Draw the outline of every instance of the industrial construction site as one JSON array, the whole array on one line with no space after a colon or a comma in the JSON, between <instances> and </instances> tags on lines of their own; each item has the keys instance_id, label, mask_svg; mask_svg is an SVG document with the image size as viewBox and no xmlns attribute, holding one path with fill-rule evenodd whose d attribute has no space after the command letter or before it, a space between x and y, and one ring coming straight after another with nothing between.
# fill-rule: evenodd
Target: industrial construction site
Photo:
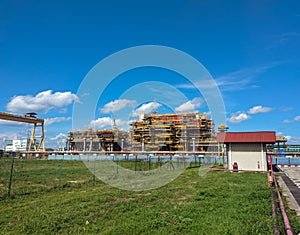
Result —
<instances>
[{"instance_id":1,"label":"industrial construction site","mask_svg":"<svg viewBox=\"0 0 300 235\"><path fill-rule=\"evenodd\" d=\"M130 132L121 131L114 125L112 130L96 130L90 129L86 130L70 131L67 138L67 150L74 151L127 151L125 152L136 151L156 152L163 151L200 152L207 151L209 146L212 144L216 144L216 135L214 129L214 121L206 115L195 112L179 114L158 114L154 112L153 114L142 114L139 120L130 121Z\"/></svg>"},{"instance_id":2,"label":"industrial construction site","mask_svg":"<svg viewBox=\"0 0 300 235\"><path fill-rule=\"evenodd\" d=\"M73 130L69 132L66 141L65 147L62 151L85 152L133 152L137 151L156 152L171 152L175 151L184 152L204 152L208 151L209 147L216 146L216 135L214 121L205 114L201 114L198 112L194 112L175 114L158 114L154 112L150 114L141 114L139 120L130 121L130 131L122 131L114 124L111 129L99 130L95 130L91 128L84 130ZM36 117L37 113L29 113L25 115L16 115L4 113L0 113L0 119L19 122L23 122L33 124L33 126L30 138L26 141L28 144L20 149L12 148L17 152L46 152L45 139L44 120ZM11 151L12 142L7 141L4 150ZM219 131L226 131L228 127L224 124L219 126ZM211 151L216 149L210 149Z\"/></svg>"},{"instance_id":3,"label":"industrial construction site","mask_svg":"<svg viewBox=\"0 0 300 235\"><path fill-rule=\"evenodd\" d=\"M31 132L29 139L11 140L5 140L3 148L3 152L28 153L40 153L46 155L53 153L62 152L75 154L92 152L101 154L105 153L124 154L137 153L170 154L175 153L220 155L225 152L224 137L220 138L224 132L226 134L229 128L226 124L220 124L216 129L214 120L207 115L199 112L195 112L163 114L159 114L155 111L149 114L141 114L137 120L131 120L129 123L129 131L120 130L114 121L111 129L96 129L88 128L84 130L70 130L63 144L60 149L53 149L45 147L45 134L44 119L38 118L36 113L27 113L24 115L18 115L0 112L0 119L10 121L27 123L33 126ZM300 145L286 145L287 139L282 136L275 136L277 138L266 143L267 150L271 150L274 154L278 156L284 152L291 156L297 156L300 152Z\"/></svg>"},{"instance_id":4,"label":"industrial construction site","mask_svg":"<svg viewBox=\"0 0 300 235\"><path fill-rule=\"evenodd\" d=\"M9 0L0 2L0 70L1 84L0 107L0 235L17 235L21 234L40 235L88 234L95 235L258 235L300 235L300 107L298 97L300 81L300 1L211 1L207 0L167 1L65 1L33 1Z\"/></svg>"},{"instance_id":5,"label":"industrial construction site","mask_svg":"<svg viewBox=\"0 0 300 235\"><path fill-rule=\"evenodd\" d=\"M228 132L229 127L225 124L220 124L215 132L215 122L205 114L193 112L174 114L160 114L153 113L140 115L139 119L130 121L130 131L119 130L114 121L111 129L102 129L70 130L67 136L64 149L56 150L48 150L45 145L45 137L44 120L37 117L37 113L28 113L24 115L16 115L4 113L0 113L0 119L28 123L33 125L30 138L20 145L18 149L9 141L5 153L13 153L12 163L6 158L0 158L4 167L2 175L3 180L8 177L9 169L8 165L11 164L7 196L3 190L6 186L6 182L0 189L0 196L4 198L13 194L16 198L27 190L25 194L31 194L32 187L22 188L14 183L13 179L17 177L18 183L24 181L24 174L41 190L39 181L40 177L31 179L33 172L47 172L47 178L51 176L51 181L44 179L43 187L50 188L55 187L57 179L59 188L68 187L65 185L88 181L85 177L89 177L89 173L78 173L83 171L80 161L69 161L73 160L83 160L88 172L93 174L93 183L99 177L107 183L128 190L148 190L155 186L148 185L156 174L166 176L174 174L179 171L184 175L199 168L199 174L206 174L206 170L202 173L203 167L215 171L221 171L221 178L232 177L225 172L246 172L251 174L242 174L238 177L252 177L257 176L251 172L266 172L267 178L262 177L271 187L272 197L271 204L273 209L272 214L272 222L268 222L268 230L278 234L282 231L291 234L292 229L298 231L297 223L290 223L286 208L283 203L278 185L284 189L284 194L288 199L289 206L299 214L299 198L300 192L293 178L283 172L300 167L300 163L298 155L300 148L295 145L290 146L286 144L287 140L273 131L241 132ZM205 192L197 196L196 202L206 195L209 199L215 192ZM283 180L280 179L278 184L273 169L281 171ZM155 188L162 187L159 183L164 181L161 179L156 181ZM55 166L59 159L59 170L50 171ZM62 183L69 177L73 179ZM48 159L45 161L40 161L36 159ZM20 174L20 166L24 172ZM263 191L268 189L267 183ZM269 207L269 202L263 207ZM257 227L261 231L265 228ZM77 175L75 179L70 176ZM60 172L57 177L55 172ZM23 162L24 158L29 160ZM261 174L257 175L261 179ZM192 176L184 177L188 179Z\"/></svg>"},{"instance_id":6,"label":"industrial construction site","mask_svg":"<svg viewBox=\"0 0 300 235\"><path fill-rule=\"evenodd\" d=\"M62 188L63 160L82 160L93 175L93 180L100 178L112 186L128 190L147 190L161 187L160 183L166 184L169 180L165 182L161 179L154 184L150 183L156 174L166 176L183 172L188 168L200 168L199 172L204 168L211 170L237 172L256 172L267 173L267 181L271 187L272 197L272 215L275 234L279 234L280 230L289 234L292 229L279 189L278 183L284 190L284 195L288 198L289 206L299 214L299 200L300 191L296 183L299 179L291 178L292 174L287 172L291 169L300 167L299 153L300 146L286 144L287 140L282 136L276 136L275 131L235 132L228 132L229 127L225 124L220 124L215 132L215 122L205 114L198 112L193 112L173 114L159 114L155 111L149 114L141 114L138 120L130 120L129 125L129 131L119 130L114 120L111 129L102 129L70 130L65 141L65 148L57 150L48 150L45 145L45 134L44 119L38 118L36 113L28 113L24 115L16 115L5 113L0 113L0 119L28 123L33 125L30 138L24 141L7 141L1 156L13 157L8 185L8 196L11 195L13 168L21 164L18 160L28 159L28 164L33 164L32 159L48 159L49 164L53 161L60 161L58 183ZM282 171L282 180L277 181L274 171ZM7 158L2 157L3 165L7 164ZM284 226L278 226L282 217ZM17 158L17 163L13 161ZM1 192L4 198L5 194Z\"/></svg>"}]
</instances>

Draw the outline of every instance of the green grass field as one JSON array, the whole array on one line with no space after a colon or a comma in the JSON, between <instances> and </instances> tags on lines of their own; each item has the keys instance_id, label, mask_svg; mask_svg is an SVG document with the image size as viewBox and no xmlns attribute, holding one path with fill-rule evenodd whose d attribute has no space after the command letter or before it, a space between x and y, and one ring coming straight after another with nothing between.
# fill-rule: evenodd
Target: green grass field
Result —
<instances>
[{"instance_id":1,"label":"green grass field","mask_svg":"<svg viewBox=\"0 0 300 235\"><path fill-rule=\"evenodd\" d=\"M34 160L16 160L15 164L11 194L11 198L6 196L11 160L0 160L1 197L0 206L0 234L273 234L273 220L271 214L271 203L270 188L267 183L266 175L262 173L249 173L209 172L203 176L199 176L199 168L189 168L175 180L160 188L152 190L139 192L126 191L114 188L103 183L99 179L94 181L92 174L81 161L62 161L62 174L60 174L60 161ZM294 232L300 232L300 224L293 211L288 210Z\"/></svg>"}]
</instances>

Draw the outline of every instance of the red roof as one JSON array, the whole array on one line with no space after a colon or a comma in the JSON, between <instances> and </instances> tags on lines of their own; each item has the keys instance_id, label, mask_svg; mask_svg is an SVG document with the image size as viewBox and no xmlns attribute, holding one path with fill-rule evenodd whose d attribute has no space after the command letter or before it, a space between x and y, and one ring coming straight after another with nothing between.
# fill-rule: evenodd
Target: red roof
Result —
<instances>
[{"instance_id":1,"label":"red roof","mask_svg":"<svg viewBox=\"0 0 300 235\"><path fill-rule=\"evenodd\" d=\"M226 132L218 133L217 136L217 140L218 142L227 143L275 143L276 141L276 135L274 131L263 131L261 132Z\"/></svg>"}]
</instances>

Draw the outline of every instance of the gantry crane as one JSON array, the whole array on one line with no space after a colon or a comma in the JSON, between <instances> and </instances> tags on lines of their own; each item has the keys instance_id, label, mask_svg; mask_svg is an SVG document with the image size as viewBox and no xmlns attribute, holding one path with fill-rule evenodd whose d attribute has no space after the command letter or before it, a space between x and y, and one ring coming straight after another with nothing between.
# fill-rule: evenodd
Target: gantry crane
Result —
<instances>
[{"instance_id":1,"label":"gantry crane","mask_svg":"<svg viewBox=\"0 0 300 235\"><path fill-rule=\"evenodd\" d=\"M27 151L31 151L33 147L35 152L41 151L45 151L44 128L44 119L38 118L36 117L36 113L28 113L25 115L17 115L1 112L0 113L0 119L4 120L20 122L34 124L34 127L32 131L30 140L29 145ZM37 136L36 131L39 126L41 129L41 135ZM37 146L35 143L35 139L36 140L38 139L40 140Z\"/></svg>"}]
</instances>

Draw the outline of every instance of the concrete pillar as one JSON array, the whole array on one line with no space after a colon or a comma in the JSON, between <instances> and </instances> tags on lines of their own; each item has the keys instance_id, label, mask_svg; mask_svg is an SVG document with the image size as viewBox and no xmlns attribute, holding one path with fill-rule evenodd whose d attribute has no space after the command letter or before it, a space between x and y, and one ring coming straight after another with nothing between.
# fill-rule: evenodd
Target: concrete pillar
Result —
<instances>
[{"instance_id":1,"label":"concrete pillar","mask_svg":"<svg viewBox=\"0 0 300 235\"><path fill-rule=\"evenodd\" d=\"M145 150L145 145L143 139L142 141L142 152L146 151Z\"/></svg>"},{"instance_id":2,"label":"concrete pillar","mask_svg":"<svg viewBox=\"0 0 300 235\"><path fill-rule=\"evenodd\" d=\"M86 147L86 138L84 138L83 146L83 150L85 153Z\"/></svg>"},{"instance_id":3,"label":"concrete pillar","mask_svg":"<svg viewBox=\"0 0 300 235\"><path fill-rule=\"evenodd\" d=\"M91 153L92 149L93 139L90 139L90 143L89 150Z\"/></svg>"}]
</instances>

